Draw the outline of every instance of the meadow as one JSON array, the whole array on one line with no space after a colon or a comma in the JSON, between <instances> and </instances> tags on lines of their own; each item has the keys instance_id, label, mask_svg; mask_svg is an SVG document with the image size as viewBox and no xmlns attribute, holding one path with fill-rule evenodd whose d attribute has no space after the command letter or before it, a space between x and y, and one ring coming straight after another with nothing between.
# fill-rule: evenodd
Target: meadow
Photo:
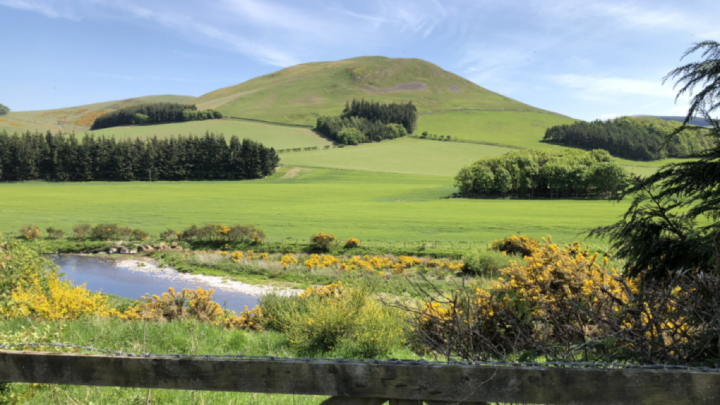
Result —
<instances>
[{"instance_id":1,"label":"meadow","mask_svg":"<svg viewBox=\"0 0 720 405\"><path fill-rule=\"evenodd\" d=\"M449 111L421 115L415 135L419 135L426 131L431 134L442 135L449 135L460 140L497 145L505 145L523 148L560 148L560 146L550 145L541 142L547 128L558 125L570 124L576 121L565 116L533 112L499 111Z\"/></svg>"},{"instance_id":2,"label":"meadow","mask_svg":"<svg viewBox=\"0 0 720 405\"><path fill-rule=\"evenodd\" d=\"M180 135L202 135L206 132L221 133L228 139L233 135L237 135L241 139L247 138L260 142L265 146L277 149L313 147L323 147L332 143L316 134L310 129L295 127L265 124L240 120L224 119L216 119L214 120L194 121L188 122L141 126L130 126L109 128L88 132L97 136L114 137L118 139L154 137L163 138Z\"/></svg>"},{"instance_id":3,"label":"meadow","mask_svg":"<svg viewBox=\"0 0 720 405\"><path fill-rule=\"evenodd\" d=\"M341 239L356 237L362 240L409 241L431 240L488 242L512 234L525 234L535 237L551 235L559 241L584 240L577 234L589 228L614 222L627 208L627 202L615 203L602 200L511 200L496 199L474 200L449 198L455 190L450 177L322 169L304 169L284 167L268 179L236 182L222 181L198 182L131 182L51 183L39 182L0 184L0 232L11 232L31 223L44 228L51 226L70 232L73 225L83 222L92 223L110 222L140 228L152 233L158 233L168 228L181 229L192 224L219 223L252 223L264 230L269 237L307 239L316 232L333 232Z\"/></svg>"}]
</instances>

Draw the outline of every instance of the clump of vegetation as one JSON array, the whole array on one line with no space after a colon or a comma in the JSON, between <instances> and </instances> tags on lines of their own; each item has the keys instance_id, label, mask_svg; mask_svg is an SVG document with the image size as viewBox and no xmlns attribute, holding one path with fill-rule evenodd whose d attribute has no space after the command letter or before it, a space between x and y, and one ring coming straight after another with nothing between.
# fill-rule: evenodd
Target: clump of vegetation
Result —
<instances>
[{"instance_id":1,"label":"clump of vegetation","mask_svg":"<svg viewBox=\"0 0 720 405\"><path fill-rule=\"evenodd\" d=\"M497 274L499 270L508 267L512 258L512 256L503 252L492 250L485 249L481 250L474 250L467 253L462 257L464 264L463 270L468 273L480 276L488 276Z\"/></svg>"},{"instance_id":2,"label":"clump of vegetation","mask_svg":"<svg viewBox=\"0 0 720 405\"><path fill-rule=\"evenodd\" d=\"M285 333L292 346L302 353L309 355L326 352L334 352L343 357L366 358L374 358L386 356L391 349L401 346L405 342L406 326L405 317L397 310L384 306L378 301L371 298L367 291L347 288L340 283L336 283L323 287L309 289L297 297L289 297L272 294L262 297L260 306L263 310L266 327Z\"/></svg>"},{"instance_id":3,"label":"clump of vegetation","mask_svg":"<svg viewBox=\"0 0 720 405\"><path fill-rule=\"evenodd\" d=\"M54 227L50 227L46 229L46 230L48 237L52 239L62 239L64 236L64 231L60 229L52 228Z\"/></svg>"},{"instance_id":4,"label":"clump of vegetation","mask_svg":"<svg viewBox=\"0 0 720 405\"><path fill-rule=\"evenodd\" d=\"M175 234L182 240L215 241L250 242L259 244L263 242L266 236L263 231L252 224L240 225L233 225L229 226L222 224L207 224L201 227L193 225L184 230L180 235ZM171 229L160 235L165 239L172 238Z\"/></svg>"},{"instance_id":5,"label":"clump of vegetation","mask_svg":"<svg viewBox=\"0 0 720 405\"><path fill-rule=\"evenodd\" d=\"M326 136L342 144L349 145L356 145L360 143L375 142L387 139L393 139L406 136L414 131L417 121L417 109L411 102L404 104L381 104L363 100L359 102L353 99L352 103L347 103L341 116L333 117L322 116L317 118L316 130Z\"/></svg>"},{"instance_id":6,"label":"clump of vegetation","mask_svg":"<svg viewBox=\"0 0 720 405\"><path fill-rule=\"evenodd\" d=\"M669 158L679 158L691 156L701 152L712 146L712 140L707 136L708 130L703 128L695 127L686 128L667 143L667 137L682 126L680 122L668 121L653 117L620 117L615 119L606 121L598 120L592 122L578 121L572 124L556 126L546 129L544 140L565 146L580 148L589 150L602 149L609 151L613 156L636 160L655 160Z\"/></svg>"},{"instance_id":7,"label":"clump of vegetation","mask_svg":"<svg viewBox=\"0 0 720 405\"><path fill-rule=\"evenodd\" d=\"M354 248L360 246L360 242L358 239L350 237L345 243L344 246L345 249L349 249Z\"/></svg>"},{"instance_id":8,"label":"clump of vegetation","mask_svg":"<svg viewBox=\"0 0 720 405\"><path fill-rule=\"evenodd\" d=\"M117 235L118 228L117 224L99 224L90 228L92 238L99 240L110 240L114 239Z\"/></svg>"},{"instance_id":9,"label":"clump of vegetation","mask_svg":"<svg viewBox=\"0 0 720 405\"><path fill-rule=\"evenodd\" d=\"M331 234L326 234L321 232L321 233L316 234L311 237L311 245L314 250L323 251L328 251L333 244L335 243L336 239L335 235Z\"/></svg>"},{"instance_id":10,"label":"clump of vegetation","mask_svg":"<svg viewBox=\"0 0 720 405\"><path fill-rule=\"evenodd\" d=\"M0 104L0 116L7 115L10 111L10 109L6 106L2 104Z\"/></svg>"},{"instance_id":11,"label":"clump of vegetation","mask_svg":"<svg viewBox=\"0 0 720 405\"><path fill-rule=\"evenodd\" d=\"M95 130L100 129L124 125L138 125L199 120L223 118L223 114L218 111L212 110L198 111L196 105L192 105L164 102L166 103L157 103L139 104L103 114L97 117L92 124L91 130Z\"/></svg>"},{"instance_id":12,"label":"clump of vegetation","mask_svg":"<svg viewBox=\"0 0 720 405\"><path fill-rule=\"evenodd\" d=\"M180 237L181 233L173 230L171 229L167 229L167 230L160 233L160 238L166 241L171 241L176 240Z\"/></svg>"},{"instance_id":13,"label":"clump of vegetation","mask_svg":"<svg viewBox=\"0 0 720 405\"><path fill-rule=\"evenodd\" d=\"M140 229L133 229L132 232L131 237L133 240L144 241L148 239L150 235L149 234L149 233Z\"/></svg>"},{"instance_id":14,"label":"clump of vegetation","mask_svg":"<svg viewBox=\"0 0 720 405\"><path fill-rule=\"evenodd\" d=\"M19 230L20 234L26 239L37 239L41 237L41 232L39 228L35 225L28 225L21 227Z\"/></svg>"},{"instance_id":15,"label":"clump of vegetation","mask_svg":"<svg viewBox=\"0 0 720 405\"><path fill-rule=\"evenodd\" d=\"M89 236L92 226L88 224L78 224L73 227L73 231L75 238L80 239L85 239Z\"/></svg>"},{"instance_id":16,"label":"clump of vegetation","mask_svg":"<svg viewBox=\"0 0 720 405\"><path fill-rule=\"evenodd\" d=\"M490 249L513 255L518 255L522 257L529 256L538 249L540 245L538 239L530 238L524 235L519 236L513 235L507 238L495 241L490 245Z\"/></svg>"},{"instance_id":17,"label":"clump of vegetation","mask_svg":"<svg viewBox=\"0 0 720 405\"><path fill-rule=\"evenodd\" d=\"M499 157L485 158L461 169L455 178L455 184L461 196L477 197L561 198L576 197L612 198L628 184L628 175L622 167L612 161L610 154L603 150L594 150L590 152L575 149L561 150L542 150L531 150L513 151Z\"/></svg>"}]
</instances>

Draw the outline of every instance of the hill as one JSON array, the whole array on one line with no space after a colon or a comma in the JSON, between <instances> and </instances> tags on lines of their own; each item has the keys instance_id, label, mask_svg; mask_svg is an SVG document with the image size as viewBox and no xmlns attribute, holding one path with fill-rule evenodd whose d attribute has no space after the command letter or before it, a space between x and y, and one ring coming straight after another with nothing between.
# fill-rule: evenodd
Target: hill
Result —
<instances>
[{"instance_id":1,"label":"hill","mask_svg":"<svg viewBox=\"0 0 720 405\"><path fill-rule=\"evenodd\" d=\"M640 115L635 115L632 117L636 117L640 118L644 117L655 118L660 119L666 121L673 121L682 123L685 119L685 116L662 116ZM695 118L691 120L690 119L689 124L692 125L704 127L710 127L710 123L705 120L706 119L700 118Z\"/></svg>"},{"instance_id":2,"label":"hill","mask_svg":"<svg viewBox=\"0 0 720 405\"><path fill-rule=\"evenodd\" d=\"M80 132L87 131L96 117L104 113L113 111L121 108L144 103L166 102L187 103L194 101L194 97L188 96L162 95L160 96L149 96L113 101L104 102L60 109L13 112L13 111L2 117L6 121L0 121L0 131L5 130L10 132L31 130L46 131Z\"/></svg>"},{"instance_id":3,"label":"hill","mask_svg":"<svg viewBox=\"0 0 720 405\"><path fill-rule=\"evenodd\" d=\"M486 89L426 61L418 59L392 59L384 57L359 57L333 62L319 62L297 65L232 86L220 89L198 97L195 101L199 109L217 109L225 115L286 123L314 125L318 115L339 115L348 100L364 98L386 103L412 101L420 113L434 111L466 109L477 110L506 110L540 112L546 111L527 105Z\"/></svg>"}]
</instances>

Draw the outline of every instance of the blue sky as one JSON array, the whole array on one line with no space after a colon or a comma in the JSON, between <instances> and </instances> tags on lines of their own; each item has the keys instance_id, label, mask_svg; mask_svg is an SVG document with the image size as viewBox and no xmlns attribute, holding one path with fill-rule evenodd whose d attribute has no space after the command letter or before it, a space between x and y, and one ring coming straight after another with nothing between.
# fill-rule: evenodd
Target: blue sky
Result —
<instances>
[{"instance_id":1,"label":"blue sky","mask_svg":"<svg viewBox=\"0 0 720 405\"><path fill-rule=\"evenodd\" d=\"M718 0L661 1L573 1L397 0L333 1L311 0L217 0L209 1L163 0L0 0L0 49L2 53L0 102L17 111L56 108L148 95L177 94L196 96L298 63L334 60L367 55L423 58L484 87L532 105L585 120L633 114L684 115L688 100L675 100L671 82L662 86L662 76L681 63L680 57L692 43L708 39L720 40Z\"/></svg>"}]
</instances>

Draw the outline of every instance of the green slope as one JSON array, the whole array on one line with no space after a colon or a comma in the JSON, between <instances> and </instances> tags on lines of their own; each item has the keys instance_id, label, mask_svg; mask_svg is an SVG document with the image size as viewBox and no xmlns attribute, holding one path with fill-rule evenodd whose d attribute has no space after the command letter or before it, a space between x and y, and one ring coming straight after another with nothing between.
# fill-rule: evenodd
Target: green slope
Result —
<instances>
[{"instance_id":1,"label":"green slope","mask_svg":"<svg viewBox=\"0 0 720 405\"><path fill-rule=\"evenodd\" d=\"M446 71L431 63L418 59L391 59L383 57L360 57L341 61L308 63L291 67L233 86L217 90L199 97L195 101L200 109L214 108L228 115L288 123L314 124L317 115L336 115L341 112L347 100L364 98L384 102L413 102L421 112L454 109L499 109L503 110L544 111L487 90L461 77Z\"/></svg>"},{"instance_id":2,"label":"green slope","mask_svg":"<svg viewBox=\"0 0 720 405\"><path fill-rule=\"evenodd\" d=\"M29 130L75 132L87 131L94 117L101 113L113 111L121 108L143 103L165 102L190 103L195 99L190 96L160 95L162 96L149 96L113 101L104 102L60 109L12 112L3 117L6 121L0 121L0 131L5 130L12 132ZM11 125L12 122L21 125Z\"/></svg>"},{"instance_id":3,"label":"green slope","mask_svg":"<svg viewBox=\"0 0 720 405\"><path fill-rule=\"evenodd\" d=\"M319 136L310 129L266 124L236 120L224 119L222 120L210 120L142 126L136 126L116 127L88 132L97 136L112 136L119 139L128 138L143 138L155 136L159 138L164 138L175 135L203 135L206 131L225 134L227 140L233 135L237 135L241 139L248 138L262 143L266 146L278 149L309 147L323 147L333 143Z\"/></svg>"}]
</instances>

